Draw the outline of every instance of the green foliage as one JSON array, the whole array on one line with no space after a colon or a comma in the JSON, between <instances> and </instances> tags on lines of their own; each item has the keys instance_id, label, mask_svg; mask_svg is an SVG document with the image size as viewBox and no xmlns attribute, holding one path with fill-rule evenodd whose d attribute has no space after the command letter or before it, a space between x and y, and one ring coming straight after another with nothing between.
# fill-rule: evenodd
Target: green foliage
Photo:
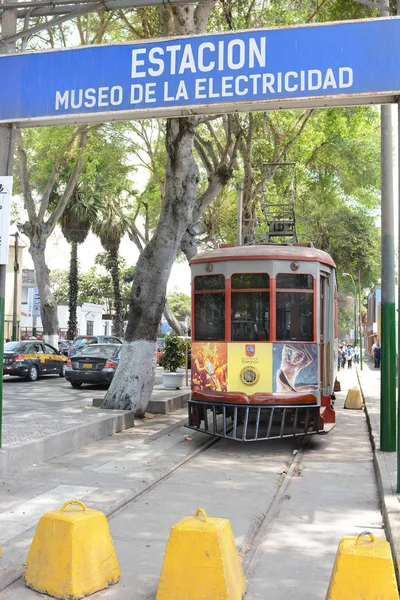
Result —
<instances>
[{"instance_id":1,"label":"green foliage","mask_svg":"<svg viewBox=\"0 0 400 600\"><path fill-rule=\"evenodd\" d=\"M129 161L129 151L124 136L128 127L126 123L114 123L100 126L91 130L88 143L84 153L84 164L77 189L70 202L74 204L78 199L98 203L104 195L118 196L132 187L129 177L135 171ZM30 176L30 184L35 196L40 198L44 191L55 163L60 156L67 142L76 128L69 127L47 127L27 129L23 131L24 144L28 157ZM57 178L50 200L49 210L53 210L64 190L66 182L71 174L74 164L70 154ZM21 189L19 185L19 173L16 160L15 167L16 192L21 193Z\"/></svg>"},{"instance_id":2,"label":"green foliage","mask_svg":"<svg viewBox=\"0 0 400 600\"><path fill-rule=\"evenodd\" d=\"M176 292L174 293L168 294L167 299L170 307L172 311L176 318L183 320L191 315L191 298L187 294L181 293Z\"/></svg>"},{"instance_id":3,"label":"green foliage","mask_svg":"<svg viewBox=\"0 0 400 600\"><path fill-rule=\"evenodd\" d=\"M295 135L299 128L298 122L308 111L287 111L264 114L254 114L250 122L246 114L240 117L246 136L252 126L251 164L254 180L251 196L255 206L255 213L258 219L257 233L261 234L267 232L268 226L261 209L262 185L265 173L263 162L276 162L283 152L285 161L296 163L294 198L298 233L302 242L310 242L331 254L337 265L338 272L347 271L357 276L360 269L363 289L371 286L379 276L380 264L380 233L377 225L380 199L380 156L379 111L374 107L357 108L320 110L313 113L300 135ZM236 183L243 180L244 174L239 169L234 179L203 216L202 222L207 232L206 247L221 242L236 242L237 196ZM274 177L267 179L265 185L268 199L280 204L288 187L287 179L281 176L278 169Z\"/></svg>"},{"instance_id":4,"label":"green foliage","mask_svg":"<svg viewBox=\"0 0 400 600\"><path fill-rule=\"evenodd\" d=\"M105 252L96 256L96 266L92 267L87 273L79 274L78 279L78 306L85 302L99 304L105 307L106 312L111 312L113 305L113 291L112 284L109 272L111 268L111 262L107 252ZM50 275L52 290L57 304L62 305L68 305L68 279L69 273L65 270L53 270ZM123 307L127 307L129 303L130 290L136 267L126 267L125 262L120 259L120 270L121 294Z\"/></svg>"},{"instance_id":5,"label":"green foliage","mask_svg":"<svg viewBox=\"0 0 400 600\"><path fill-rule=\"evenodd\" d=\"M178 368L184 365L185 361L186 352L185 347L185 342L181 339L174 333L169 333L165 338L165 347L160 362L161 366L165 369L172 372L176 372Z\"/></svg>"},{"instance_id":6,"label":"green foliage","mask_svg":"<svg viewBox=\"0 0 400 600\"><path fill-rule=\"evenodd\" d=\"M51 291L58 306L59 305L68 305L69 297L69 271L60 269L55 269L50 272L50 277Z\"/></svg>"}]
</instances>

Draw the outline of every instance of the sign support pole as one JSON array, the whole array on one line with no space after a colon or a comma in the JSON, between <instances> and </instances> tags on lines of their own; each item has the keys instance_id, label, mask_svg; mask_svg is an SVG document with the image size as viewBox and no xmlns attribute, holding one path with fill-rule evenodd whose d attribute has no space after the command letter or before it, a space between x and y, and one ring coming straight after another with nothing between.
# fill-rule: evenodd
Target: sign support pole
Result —
<instances>
[{"instance_id":1,"label":"sign support pole","mask_svg":"<svg viewBox=\"0 0 400 600\"><path fill-rule=\"evenodd\" d=\"M358 296L359 296L358 300L359 312L358 316L359 322L359 333L360 361L360 369L362 372L363 368L363 335L362 318L361 309L362 305L361 298L361 276L360 271L359 269L358 276Z\"/></svg>"},{"instance_id":2,"label":"sign support pole","mask_svg":"<svg viewBox=\"0 0 400 600\"><path fill-rule=\"evenodd\" d=\"M397 407L397 492L400 492L400 381L398 384ZM399 99L397 104L398 112L398 133L397 137L398 147L398 153L397 162L398 174L400 177L400 101ZM400 354L400 323L399 312L397 312L398 342L398 351ZM400 207L400 180L398 180L398 211ZM397 15L400 16L400 0L397 0ZM400 301L400 285L398 285L398 301ZM398 231L398 244L400 244L400 228ZM400 211L398 214L398 225L400 225ZM400 254L398 257L398 265L400 268ZM398 245L398 253L399 251L400 245ZM400 302L398 306L400 310Z\"/></svg>"},{"instance_id":3,"label":"sign support pole","mask_svg":"<svg viewBox=\"0 0 400 600\"><path fill-rule=\"evenodd\" d=\"M0 128L0 176L12 176L12 171L14 148L14 125L2 125ZM7 265L1 263L0 268L0 365L1 369L0 390L0 449L2 446L2 430L3 400L3 386L2 379L4 348L4 332L5 310L5 293L6 273ZM5 9L9 0L3 0L2 28L0 40L16 32L17 20L17 9ZM14 53L14 44L5 44L0 46L0 54ZM2 242L8 244L8 238Z\"/></svg>"},{"instance_id":4,"label":"sign support pole","mask_svg":"<svg viewBox=\"0 0 400 600\"><path fill-rule=\"evenodd\" d=\"M18 279L19 265L18 261L19 255L19 245L18 241L19 235L17 231L14 235L15 239L14 246L14 281L13 304L13 315L12 338L13 342L18 340L18 322L17 318L18 308Z\"/></svg>"},{"instance_id":5,"label":"sign support pole","mask_svg":"<svg viewBox=\"0 0 400 600\"><path fill-rule=\"evenodd\" d=\"M395 310L394 227L393 167L392 124L392 111L390 105L381 105L381 242L382 268L381 272L382 290L381 315L381 338L380 343L382 347L381 354L381 399L380 422L380 451L392 452L396 451L396 345L395 332L396 315ZM388 16L390 8L379 11L382 17ZM385 4L389 6L389 0L385 0Z\"/></svg>"}]
</instances>

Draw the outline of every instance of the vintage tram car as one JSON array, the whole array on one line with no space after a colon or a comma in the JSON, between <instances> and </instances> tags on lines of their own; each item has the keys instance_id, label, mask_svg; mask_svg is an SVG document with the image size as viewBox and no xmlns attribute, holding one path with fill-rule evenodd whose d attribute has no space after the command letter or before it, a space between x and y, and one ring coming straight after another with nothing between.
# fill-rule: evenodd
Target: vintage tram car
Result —
<instances>
[{"instance_id":1,"label":"vintage tram car","mask_svg":"<svg viewBox=\"0 0 400 600\"><path fill-rule=\"evenodd\" d=\"M335 418L332 402L337 360L337 291L334 262L327 253L305 244L268 244L243 246L225 245L219 249L198 254L190 261L192 276L192 397L188 404L190 429L242 441L252 441L321 433L325 433L334 426Z\"/></svg>"}]
</instances>

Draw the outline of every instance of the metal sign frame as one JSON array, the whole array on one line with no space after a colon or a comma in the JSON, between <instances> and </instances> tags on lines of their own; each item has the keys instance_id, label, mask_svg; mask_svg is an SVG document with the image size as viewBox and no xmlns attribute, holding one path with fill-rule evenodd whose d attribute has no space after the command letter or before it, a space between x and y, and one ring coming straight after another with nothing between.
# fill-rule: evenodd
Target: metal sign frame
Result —
<instances>
[{"instance_id":1,"label":"metal sign frame","mask_svg":"<svg viewBox=\"0 0 400 600\"><path fill-rule=\"evenodd\" d=\"M151 40L136 43L93 46L53 51L5 55L0 57L0 75L4 84L0 109L0 122L30 126L162 117L299 108L394 103L400 92L400 19L396 17L272 29L265 29Z\"/></svg>"}]
</instances>

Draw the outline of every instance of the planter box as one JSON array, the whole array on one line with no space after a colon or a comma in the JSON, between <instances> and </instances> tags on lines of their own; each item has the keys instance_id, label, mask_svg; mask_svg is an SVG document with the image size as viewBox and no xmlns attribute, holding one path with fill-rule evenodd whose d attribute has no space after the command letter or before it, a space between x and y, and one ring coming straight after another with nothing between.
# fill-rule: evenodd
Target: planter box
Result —
<instances>
[{"instance_id":1,"label":"planter box","mask_svg":"<svg viewBox=\"0 0 400 600\"><path fill-rule=\"evenodd\" d=\"M185 372L162 372L162 380L163 384L166 389L172 389L170 390L180 389L184 384Z\"/></svg>"}]
</instances>

